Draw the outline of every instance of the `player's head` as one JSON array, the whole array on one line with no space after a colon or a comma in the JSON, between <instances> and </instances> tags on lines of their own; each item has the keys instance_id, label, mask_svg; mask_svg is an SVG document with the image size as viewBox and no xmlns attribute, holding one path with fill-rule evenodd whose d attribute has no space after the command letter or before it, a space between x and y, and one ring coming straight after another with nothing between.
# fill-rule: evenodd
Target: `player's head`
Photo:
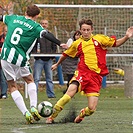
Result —
<instances>
[{"instance_id":1,"label":"player's head","mask_svg":"<svg viewBox=\"0 0 133 133\"><path fill-rule=\"evenodd\" d=\"M48 27L48 20L43 19L43 20L40 21L40 25L41 24L43 28L47 29Z\"/></svg>"},{"instance_id":2,"label":"player's head","mask_svg":"<svg viewBox=\"0 0 133 133\"><path fill-rule=\"evenodd\" d=\"M35 5L29 5L28 8L27 6L26 15L33 18L39 15L40 13L40 9Z\"/></svg>"},{"instance_id":3,"label":"player's head","mask_svg":"<svg viewBox=\"0 0 133 133\"><path fill-rule=\"evenodd\" d=\"M80 30L83 37L83 38L87 39L90 38L91 35L93 31L93 24L91 20L89 19L83 19L79 21Z\"/></svg>"},{"instance_id":4,"label":"player's head","mask_svg":"<svg viewBox=\"0 0 133 133\"><path fill-rule=\"evenodd\" d=\"M78 30L76 31L75 32L73 36L73 37L74 42L75 40L79 39L79 38L81 34L82 33Z\"/></svg>"}]
</instances>

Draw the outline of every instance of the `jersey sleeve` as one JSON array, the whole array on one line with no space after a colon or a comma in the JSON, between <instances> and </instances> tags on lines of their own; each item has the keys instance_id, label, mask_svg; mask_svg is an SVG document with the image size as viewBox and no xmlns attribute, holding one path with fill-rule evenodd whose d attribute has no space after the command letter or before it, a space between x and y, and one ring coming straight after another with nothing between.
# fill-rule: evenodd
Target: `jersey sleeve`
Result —
<instances>
[{"instance_id":1,"label":"jersey sleeve","mask_svg":"<svg viewBox=\"0 0 133 133\"><path fill-rule=\"evenodd\" d=\"M40 24L37 24L36 33L36 35L39 37L37 38L41 38L41 35L44 29Z\"/></svg>"},{"instance_id":2,"label":"jersey sleeve","mask_svg":"<svg viewBox=\"0 0 133 133\"><path fill-rule=\"evenodd\" d=\"M60 40L56 39L54 35L50 32L46 30L44 30L41 35L41 37L43 37L56 44L60 46L61 43Z\"/></svg>"},{"instance_id":3,"label":"jersey sleeve","mask_svg":"<svg viewBox=\"0 0 133 133\"><path fill-rule=\"evenodd\" d=\"M74 41L68 49L64 51L64 55L65 54L69 56L74 58L77 54L78 53L77 48L78 42L76 41Z\"/></svg>"},{"instance_id":4,"label":"jersey sleeve","mask_svg":"<svg viewBox=\"0 0 133 133\"><path fill-rule=\"evenodd\" d=\"M4 15L3 17L3 21L7 26L8 24L8 23L17 15Z\"/></svg>"},{"instance_id":5,"label":"jersey sleeve","mask_svg":"<svg viewBox=\"0 0 133 133\"><path fill-rule=\"evenodd\" d=\"M96 38L96 40L102 45L100 46L107 47L115 47L116 45L116 38L112 37L111 37L104 35L98 34L100 35L96 35L97 40Z\"/></svg>"}]
</instances>

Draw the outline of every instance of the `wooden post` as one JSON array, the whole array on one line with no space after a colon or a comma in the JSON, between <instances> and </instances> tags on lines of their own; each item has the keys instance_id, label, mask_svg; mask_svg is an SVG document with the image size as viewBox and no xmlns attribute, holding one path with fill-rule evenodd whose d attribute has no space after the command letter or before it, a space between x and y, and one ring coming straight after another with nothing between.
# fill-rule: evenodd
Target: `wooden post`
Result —
<instances>
[{"instance_id":1,"label":"wooden post","mask_svg":"<svg viewBox=\"0 0 133 133\"><path fill-rule=\"evenodd\" d=\"M125 96L129 98L133 98L133 64L131 65L126 66L128 65L126 65L124 69L125 72L124 77L124 92Z\"/></svg>"}]
</instances>

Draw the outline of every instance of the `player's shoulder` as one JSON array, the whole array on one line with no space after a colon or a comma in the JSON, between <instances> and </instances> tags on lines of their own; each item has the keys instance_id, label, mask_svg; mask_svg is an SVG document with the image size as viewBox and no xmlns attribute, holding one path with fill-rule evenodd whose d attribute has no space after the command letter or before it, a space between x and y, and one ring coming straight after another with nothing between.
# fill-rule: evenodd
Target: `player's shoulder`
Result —
<instances>
[{"instance_id":1,"label":"player's shoulder","mask_svg":"<svg viewBox=\"0 0 133 133\"><path fill-rule=\"evenodd\" d=\"M74 46L76 48L80 45L83 40L80 38L74 41L73 42L71 45L74 49Z\"/></svg>"},{"instance_id":2,"label":"player's shoulder","mask_svg":"<svg viewBox=\"0 0 133 133\"><path fill-rule=\"evenodd\" d=\"M107 37L107 35L101 34L97 34L92 37Z\"/></svg>"},{"instance_id":3,"label":"player's shoulder","mask_svg":"<svg viewBox=\"0 0 133 133\"><path fill-rule=\"evenodd\" d=\"M18 15L12 14L9 15L5 15L4 17L4 21L6 19L8 21L16 19L20 19L18 18L23 17Z\"/></svg>"},{"instance_id":4,"label":"player's shoulder","mask_svg":"<svg viewBox=\"0 0 133 133\"><path fill-rule=\"evenodd\" d=\"M74 41L73 40L73 45L78 45L81 41L82 43L82 38L80 38L78 39Z\"/></svg>"},{"instance_id":5,"label":"player's shoulder","mask_svg":"<svg viewBox=\"0 0 133 133\"><path fill-rule=\"evenodd\" d=\"M13 14L10 14L6 15L3 16L7 17L18 17L20 15Z\"/></svg>"},{"instance_id":6,"label":"player's shoulder","mask_svg":"<svg viewBox=\"0 0 133 133\"><path fill-rule=\"evenodd\" d=\"M84 39L81 35L77 40L74 41L78 43L80 42L85 40Z\"/></svg>"},{"instance_id":7,"label":"player's shoulder","mask_svg":"<svg viewBox=\"0 0 133 133\"><path fill-rule=\"evenodd\" d=\"M109 38L109 36L102 34L97 34L92 37L97 40L100 40L103 39L101 40Z\"/></svg>"}]
</instances>

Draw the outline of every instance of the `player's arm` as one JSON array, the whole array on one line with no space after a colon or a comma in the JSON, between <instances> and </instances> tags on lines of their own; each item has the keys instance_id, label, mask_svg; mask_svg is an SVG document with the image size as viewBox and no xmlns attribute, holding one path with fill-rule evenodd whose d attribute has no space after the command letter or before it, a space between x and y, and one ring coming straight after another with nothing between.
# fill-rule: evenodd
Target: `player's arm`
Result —
<instances>
[{"instance_id":1,"label":"player's arm","mask_svg":"<svg viewBox=\"0 0 133 133\"><path fill-rule=\"evenodd\" d=\"M53 70L57 69L58 65L61 65L59 64L67 58L67 55L65 55L61 54L63 55L59 58L58 62L52 65L51 70Z\"/></svg>"},{"instance_id":2,"label":"player's arm","mask_svg":"<svg viewBox=\"0 0 133 133\"><path fill-rule=\"evenodd\" d=\"M0 21L3 21L3 15L0 15Z\"/></svg>"},{"instance_id":3,"label":"player's arm","mask_svg":"<svg viewBox=\"0 0 133 133\"><path fill-rule=\"evenodd\" d=\"M55 38L53 34L46 30L43 30L41 34L41 37L43 37L58 45L62 47L62 48L66 48L67 46L67 44L62 43L61 45L61 41Z\"/></svg>"},{"instance_id":4,"label":"player's arm","mask_svg":"<svg viewBox=\"0 0 133 133\"><path fill-rule=\"evenodd\" d=\"M118 47L124 43L130 38L133 36L133 27L129 27L131 28L128 28L124 37L117 40L116 41L116 47Z\"/></svg>"},{"instance_id":5,"label":"player's arm","mask_svg":"<svg viewBox=\"0 0 133 133\"><path fill-rule=\"evenodd\" d=\"M57 39L55 38L53 34L46 30L43 30L41 34L41 36L47 39L56 44L60 46L61 42Z\"/></svg>"}]
</instances>

